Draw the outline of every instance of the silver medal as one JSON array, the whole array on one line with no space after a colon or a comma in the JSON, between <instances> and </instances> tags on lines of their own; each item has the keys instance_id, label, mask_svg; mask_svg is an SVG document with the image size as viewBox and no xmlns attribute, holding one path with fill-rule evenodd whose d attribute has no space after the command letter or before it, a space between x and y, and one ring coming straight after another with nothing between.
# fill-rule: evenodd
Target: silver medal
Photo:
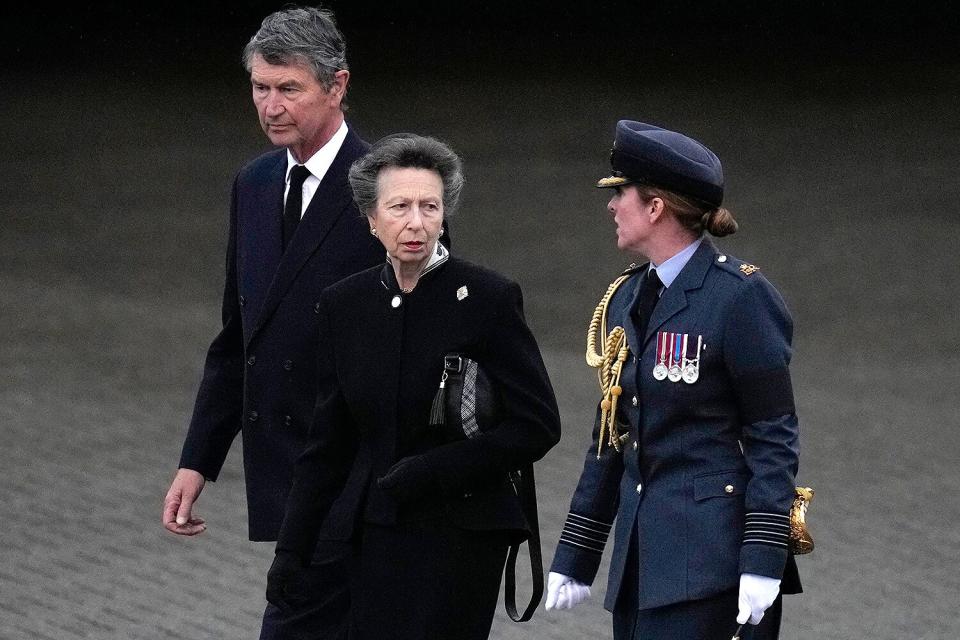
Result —
<instances>
[{"instance_id":1,"label":"silver medal","mask_svg":"<svg viewBox=\"0 0 960 640\"><path fill-rule=\"evenodd\" d=\"M661 381L667 378L668 374L668 369L666 364L667 352L669 348L669 342L668 333L664 332L658 332L657 349L657 361L653 369L652 374L656 380Z\"/></svg>"},{"instance_id":2,"label":"silver medal","mask_svg":"<svg viewBox=\"0 0 960 640\"><path fill-rule=\"evenodd\" d=\"M674 342L671 354L671 363L668 369L668 379L672 382L679 382L683 376L681 366L686 349L687 338L687 334L678 334L674 334Z\"/></svg>"},{"instance_id":3,"label":"silver medal","mask_svg":"<svg viewBox=\"0 0 960 640\"><path fill-rule=\"evenodd\" d=\"M686 358L686 344L684 349L684 353L682 377L684 381L689 384L695 383L699 377L700 354L702 345L702 335L698 335L697 341L696 354L695 358Z\"/></svg>"}]
</instances>

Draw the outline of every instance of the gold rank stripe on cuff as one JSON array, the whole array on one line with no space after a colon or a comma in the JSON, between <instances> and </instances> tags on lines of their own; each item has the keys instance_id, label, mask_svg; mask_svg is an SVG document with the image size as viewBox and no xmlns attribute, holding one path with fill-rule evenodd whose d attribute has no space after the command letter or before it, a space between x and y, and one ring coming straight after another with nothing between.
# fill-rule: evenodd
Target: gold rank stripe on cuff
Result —
<instances>
[{"instance_id":1,"label":"gold rank stripe on cuff","mask_svg":"<svg viewBox=\"0 0 960 640\"><path fill-rule=\"evenodd\" d=\"M790 531L790 519L788 515L765 512L748 512L746 516L743 544L761 544L782 547L787 547Z\"/></svg>"},{"instance_id":2,"label":"gold rank stripe on cuff","mask_svg":"<svg viewBox=\"0 0 960 640\"><path fill-rule=\"evenodd\" d=\"M605 523L570 512L560 537L559 543L579 547L595 553L602 553L613 523Z\"/></svg>"}]
</instances>

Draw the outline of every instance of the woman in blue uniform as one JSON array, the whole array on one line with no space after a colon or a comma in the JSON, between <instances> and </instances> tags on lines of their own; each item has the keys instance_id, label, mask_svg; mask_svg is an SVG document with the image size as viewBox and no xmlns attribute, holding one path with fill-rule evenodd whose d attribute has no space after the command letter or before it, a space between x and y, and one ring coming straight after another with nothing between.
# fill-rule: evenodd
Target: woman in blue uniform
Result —
<instances>
[{"instance_id":1,"label":"woman in blue uniform","mask_svg":"<svg viewBox=\"0 0 960 640\"><path fill-rule=\"evenodd\" d=\"M559 417L554 394L537 345L524 320L519 285L494 272L451 256L439 241L444 217L455 209L463 182L460 159L445 145L431 138L402 134L383 139L352 166L349 177L357 204L386 250L386 264L356 274L323 291L319 305L319 396L305 453L299 458L268 584L268 598L282 606L298 598L300 568L307 562L318 537L353 541L352 636L359 639L486 638L489 634L508 546L530 533L507 473L540 459L559 439ZM431 423L431 411L445 368L446 354L462 354L477 362L489 378L499 400L499 421L474 437L450 438L447 431ZM335 487L344 487L337 499L327 500Z\"/></svg>"},{"instance_id":2,"label":"woman in blue uniform","mask_svg":"<svg viewBox=\"0 0 960 640\"><path fill-rule=\"evenodd\" d=\"M588 596L610 529L616 531L605 604L612 613L616 640L679 639L728 640L741 623L741 638L777 638L780 620L780 592L796 592L800 587L787 542L798 461L798 430L789 371L793 322L780 295L755 267L720 251L705 235L723 236L736 232L737 222L722 205L723 177L720 161L706 146L682 134L635 121L619 121L611 157L613 174L596 185L615 190L607 206L616 225L618 249L650 260L626 270L607 290L590 326L587 360L598 369L602 396L593 437L548 578L547 608L570 608Z\"/></svg>"}]
</instances>

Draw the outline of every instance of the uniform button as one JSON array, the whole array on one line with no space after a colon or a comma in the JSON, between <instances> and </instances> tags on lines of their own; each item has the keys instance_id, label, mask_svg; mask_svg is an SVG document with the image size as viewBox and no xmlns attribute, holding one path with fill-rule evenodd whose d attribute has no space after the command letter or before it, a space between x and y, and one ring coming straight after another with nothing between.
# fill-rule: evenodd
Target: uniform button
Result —
<instances>
[{"instance_id":1,"label":"uniform button","mask_svg":"<svg viewBox=\"0 0 960 640\"><path fill-rule=\"evenodd\" d=\"M643 489L642 483L641 483L637 485L636 490L638 494L642 493L642 489Z\"/></svg>"},{"instance_id":2,"label":"uniform button","mask_svg":"<svg viewBox=\"0 0 960 640\"><path fill-rule=\"evenodd\" d=\"M402 299L400 295L396 295L392 298L391 303L392 308L397 308L401 305L402 301Z\"/></svg>"},{"instance_id":3,"label":"uniform button","mask_svg":"<svg viewBox=\"0 0 960 640\"><path fill-rule=\"evenodd\" d=\"M241 295L240 297L239 295L239 302L240 306L245 306L246 302L246 301L245 297Z\"/></svg>"},{"instance_id":4,"label":"uniform button","mask_svg":"<svg viewBox=\"0 0 960 640\"><path fill-rule=\"evenodd\" d=\"M316 303L315 303L313 308L315 313L315 314L319 314L320 310L320 303L318 302Z\"/></svg>"},{"instance_id":5,"label":"uniform button","mask_svg":"<svg viewBox=\"0 0 960 640\"><path fill-rule=\"evenodd\" d=\"M284 370L289 371L293 370L293 361L288 359L289 360L285 360L283 366Z\"/></svg>"},{"instance_id":6,"label":"uniform button","mask_svg":"<svg viewBox=\"0 0 960 640\"><path fill-rule=\"evenodd\" d=\"M638 406L638 398L635 396L633 396L631 400L631 402L634 407Z\"/></svg>"},{"instance_id":7,"label":"uniform button","mask_svg":"<svg viewBox=\"0 0 960 640\"><path fill-rule=\"evenodd\" d=\"M254 422L258 421L259 415L257 411L250 411L249 416L249 421Z\"/></svg>"},{"instance_id":8,"label":"uniform button","mask_svg":"<svg viewBox=\"0 0 960 640\"><path fill-rule=\"evenodd\" d=\"M632 445L633 450L638 450L638 442L636 441L634 441Z\"/></svg>"},{"instance_id":9,"label":"uniform button","mask_svg":"<svg viewBox=\"0 0 960 640\"><path fill-rule=\"evenodd\" d=\"M247 359L247 363L250 367L254 365L256 361L256 356L252 355Z\"/></svg>"},{"instance_id":10,"label":"uniform button","mask_svg":"<svg viewBox=\"0 0 960 640\"><path fill-rule=\"evenodd\" d=\"M284 418L284 424L289 427L292 423L292 417L289 415L285 415Z\"/></svg>"},{"instance_id":11,"label":"uniform button","mask_svg":"<svg viewBox=\"0 0 960 640\"><path fill-rule=\"evenodd\" d=\"M717 261L720 263L723 263L727 261L727 256L722 254L717 257Z\"/></svg>"},{"instance_id":12,"label":"uniform button","mask_svg":"<svg viewBox=\"0 0 960 640\"><path fill-rule=\"evenodd\" d=\"M728 494L732 494L735 490L733 485L727 485L725 486L724 491Z\"/></svg>"}]
</instances>

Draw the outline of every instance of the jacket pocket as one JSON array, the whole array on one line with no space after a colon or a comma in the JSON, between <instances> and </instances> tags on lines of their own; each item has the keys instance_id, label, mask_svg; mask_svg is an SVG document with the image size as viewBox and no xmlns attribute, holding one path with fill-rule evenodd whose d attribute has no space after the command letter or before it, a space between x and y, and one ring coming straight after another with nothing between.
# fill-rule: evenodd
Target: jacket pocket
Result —
<instances>
[{"instance_id":1,"label":"jacket pocket","mask_svg":"<svg viewBox=\"0 0 960 640\"><path fill-rule=\"evenodd\" d=\"M698 502L712 498L729 498L742 495L746 492L747 474L739 470L731 470L729 471L711 472L695 476L693 481L694 499Z\"/></svg>"}]
</instances>

